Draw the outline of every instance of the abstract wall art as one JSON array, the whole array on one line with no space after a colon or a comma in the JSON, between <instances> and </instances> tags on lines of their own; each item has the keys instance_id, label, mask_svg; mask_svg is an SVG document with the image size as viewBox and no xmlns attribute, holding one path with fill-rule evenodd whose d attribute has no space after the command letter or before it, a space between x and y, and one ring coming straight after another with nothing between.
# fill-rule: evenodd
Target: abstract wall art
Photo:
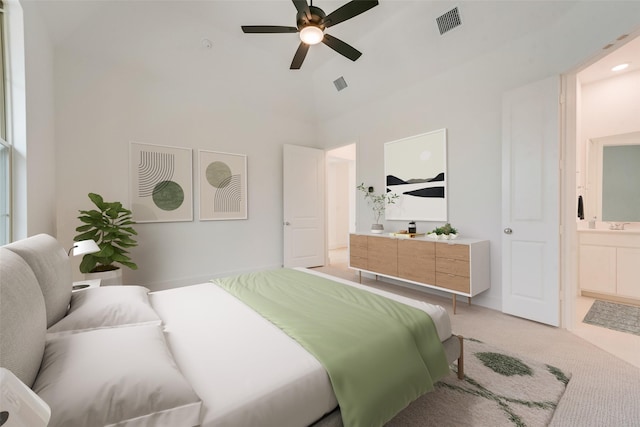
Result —
<instances>
[{"instance_id":1,"label":"abstract wall art","mask_svg":"<svg viewBox=\"0 0 640 427\"><path fill-rule=\"evenodd\" d=\"M200 220L228 220L247 219L248 215L247 206L247 156L245 155L199 150L199 185L200 201L199 216Z\"/></svg>"},{"instance_id":2,"label":"abstract wall art","mask_svg":"<svg viewBox=\"0 0 640 427\"><path fill-rule=\"evenodd\" d=\"M192 160L192 150L188 148L182 148L130 142L130 202L134 220L139 223L150 222L193 221Z\"/></svg>"},{"instance_id":3,"label":"abstract wall art","mask_svg":"<svg viewBox=\"0 0 640 427\"><path fill-rule=\"evenodd\" d=\"M447 221L447 182L446 178L447 154L446 144L447 140L446 128L435 131L391 142L386 143L384 147L384 155L386 182L386 192L397 194L399 197L394 204L387 205L385 211L385 218L389 220L396 220Z\"/></svg>"}]
</instances>

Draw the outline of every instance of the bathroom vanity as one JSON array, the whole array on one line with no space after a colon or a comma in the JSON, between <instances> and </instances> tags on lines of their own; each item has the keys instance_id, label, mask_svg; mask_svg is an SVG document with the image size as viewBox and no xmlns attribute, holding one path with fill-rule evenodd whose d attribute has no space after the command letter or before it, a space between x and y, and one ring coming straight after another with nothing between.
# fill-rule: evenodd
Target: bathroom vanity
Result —
<instances>
[{"instance_id":1,"label":"bathroom vanity","mask_svg":"<svg viewBox=\"0 0 640 427\"><path fill-rule=\"evenodd\" d=\"M596 229L578 228L579 254L579 284L582 295L591 297L635 304L640 304L640 227L625 228L624 230L610 230L607 223L599 223Z\"/></svg>"}]
</instances>

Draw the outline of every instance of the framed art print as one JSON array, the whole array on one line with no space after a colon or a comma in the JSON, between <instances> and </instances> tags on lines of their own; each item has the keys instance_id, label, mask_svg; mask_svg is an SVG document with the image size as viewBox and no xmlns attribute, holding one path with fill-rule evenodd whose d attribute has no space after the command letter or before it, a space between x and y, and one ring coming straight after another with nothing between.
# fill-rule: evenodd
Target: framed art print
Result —
<instances>
[{"instance_id":1,"label":"framed art print","mask_svg":"<svg viewBox=\"0 0 640 427\"><path fill-rule=\"evenodd\" d=\"M386 188L387 192L396 194L400 197L392 204L387 205L385 209L385 219L390 220L425 221L447 221L447 179L446 172L447 167L446 144L447 140L446 129L439 130L395 141L386 143L384 147L384 153Z\"/></svg>"},{"instance_id":2,"label":"framed art print","mask_svg":"<svg viewBox=\"0 0 640 427\"><path fill-rule=\"evenodd\" d=\"M247 159L246 155L199 150L199 170L198 175L200 199L199 220L235 220L248 218L247 203Z\"/></svg>"},{"instance_id":3,"label":"framed art print","mask_svg":"<svg viewBox=\"0 0 640 427\"><path fill-rule=\"evenodd\" d=\"M173 147L131 142L130 147L130 202L133 218L137 223L154 222L187 221L193 221L192 158L192 150L188 148Z\"/></svg>"}]
</instances>

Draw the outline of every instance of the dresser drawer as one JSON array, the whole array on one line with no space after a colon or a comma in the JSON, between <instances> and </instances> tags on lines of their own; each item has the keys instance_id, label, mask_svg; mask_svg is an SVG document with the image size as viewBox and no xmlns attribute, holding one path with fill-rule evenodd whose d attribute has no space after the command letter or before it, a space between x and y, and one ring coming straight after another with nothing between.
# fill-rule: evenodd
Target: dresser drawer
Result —
<instances>
[{"instance_id":1,"label":"dresser drawer","mask_svg":"<svg viewBox=\"0 0 640 427\"><path fill-rule=\"evenodd\" d=\"M445 258L437 257L435 263L436 261L436 271L466 277L470 277L470 266L468 261L450 258Z\"/></svg>"},{"instance_id":2,"label":"dresser drawer","mask_svg":"<svg viewBox=\"0 0 640 427\"><path fill-rule=\"evenodd\" d=\"M468 277L445 273L440 272L436 272L436 286L460 292L466 293L470 293L470 278Z\"/></svg>"},{"instance_id":3,"label":"dresser drawer","mask_svg":"<svg viewBox=\"0 0 640 427\"><path fill-rule=\"evenodd\" d=\"M435 284L435 242L418 241L407 239L405 240L398 240L398 277L426 284Z\"/></svg>"},{"instance_id":4,"label":"dresser drawer","mask_svg":"<svg viewBox=\"0 0 640 427\"><path fill-rule=\"evenodd\" d=\"M366 257L360 257L352 255L351 254L349 265L354 268L363 269L367 270L368 266L368 261Z\"/></svg>"},{"instance_id":5,"label":"dresser drawer","mask_svg":"<svg viewBox=\"0 0 640 427\"><path fill-rule=\"evenodd\" d=\"M436 246L436 257L464 260L468 262L470 258L469 253L469 246L464 244L459 244L437 243Z\"/></svg>"},{"instance_id":6,"label":"dresser drawer","mask_svg":"<svg viewBox=\"0 0 640 427\"><path fill-rule=\"evenodd\" d=\"M358 257L367 258L367 236L352 235L350 235L350 240L349 249L351 257Z\"/></svg>"},{"instance_id":7,"label":"dresser drawer","mask_svg":"<svg viewBox=\"0 0 640 427\"><path fill-rule=\"evenodd\" d=\"M397 276L398 269L397 248L397 239L393 239L384 237L378 237L368 236L367 243L367 270L385 275Z\"/></svg>"}]
</instances>

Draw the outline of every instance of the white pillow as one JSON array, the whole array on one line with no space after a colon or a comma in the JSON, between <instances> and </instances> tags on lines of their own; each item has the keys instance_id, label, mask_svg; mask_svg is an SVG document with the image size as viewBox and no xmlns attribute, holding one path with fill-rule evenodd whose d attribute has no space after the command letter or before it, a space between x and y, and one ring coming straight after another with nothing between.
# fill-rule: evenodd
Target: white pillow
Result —
<instances>
[{"instance_id":1,"label":"white pillow","mask_svg":"<svg viewBox=\"0 0 640 427\"><path fill-rule=\"evenodd\" d=\"M161 328L152 325L125 327L89 331L84 333L60 335L50 339L47 343L41 369L32 389L51 407L51 419L49 427L72 427L105 426L132 427L153 426L192 427L200 424L201 401L177 367L167 346Z\"/></svg>"},{"instance_id":2,"label":"white pillow","mask_svg":"<svg viewBox=\"0 0 640 427\"><path fill-rule=\"evenodd\" d=\"M46 330L48 334L77 332L95 329L146 324L161 325L161 320L149 303L148 294L149 290L141 286L105 286L76 292L72 294L69 311L66 316Z\"/></svg>"}]
</instances>

